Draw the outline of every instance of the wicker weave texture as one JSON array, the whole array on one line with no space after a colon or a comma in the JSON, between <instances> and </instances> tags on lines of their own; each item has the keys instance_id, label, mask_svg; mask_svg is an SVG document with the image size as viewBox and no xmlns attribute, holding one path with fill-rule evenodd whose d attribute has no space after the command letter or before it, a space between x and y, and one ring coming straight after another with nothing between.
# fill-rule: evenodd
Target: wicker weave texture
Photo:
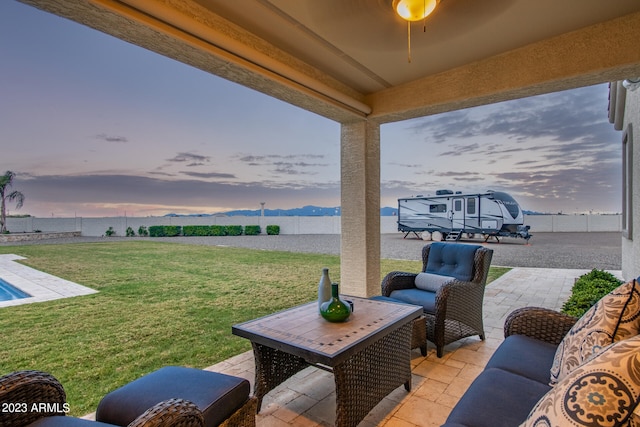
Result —
<instances>
[{"instance_id":1,"label":"wicker weave texture","mask_svg":"<svg viewBox=\"0 0 640 427\"><path fill-rule=\"evenodd\" d=\"M369 346L334 368L334 373L336 385L336 426L345 427L354 427L386 396L402 384L409 391L411 387L410 348L412 329L412 323L408 323Z\"/></svg>"},{"instance_id":2,"label":"wicker weave texture","mask_svg":"<svg viewBox=\"0 0 640 427\"><path fill-rule=\"evenodd\" d=\"M231 416L221 423L219 427L256 427L256 421L257 407L258 399L252 395L243 406L234 412Z\"/></svg>"},{"instance_id":3,"label":"wicker weave texture","mask_svg":"<svg viewBox=\"0 0 640 427\"><path fill-rule=\"evenodd\" d=\"M201 412L196 405L191 402L181 399L169 399L155 405L146 411L127 426L130 427L204 427L204 420Z\"/></svg>"},{"instance_id":4,"label":"wicker weave texture","mask_svg":"<svg viewBox=\"0 0 640 427\"><path fill-rule=\"evenodd\" d=\"M427 356L427 332L426 317L423 315L413 321L412 329L411 344L411 349L420 348L422 356Z\"/></svg>"},{"instance_id":5,"label":"wicker weave texture","mask_svg":"<svg viewBox=\"0 0 640 427\"><path fill-rule=\"evenodd\" d=\"M0 426L22 426L27 425L43 417L55 415L64 415L64 412L31 411L32 405L46 403L51 409L56 408L62 409L66 399L66 395L64 389L58 380L48 373L32 370L14 372L0 377L0 405L5 404L25 403L27 412L13 411L4 412L0 414Z\"/></svg>"},{"instance_id":6,"label":"wicker weave texture","mask_svg":"<svg viewBox=\"0 0 640 427\"><path fill-rule=\"evenodd\" d=\"M309 366L309 365L303 358L266 346L252 342L255 361L255 387L254 394L257 399L257 412L261 408L263 397L270 391L289 378L296 373Z\"/></svg>"},{"instance_id":7,"label":"wicker weave texture","mask_svg":"<svg viewBox=\"0 0 640 427\"><path fill-rule=\"evenodd\" d=\"M367 346L333 368L336 390L336 427L354 427L386 396L403 383L408 391L411 386L411 344L414 321L410 321L380 339ZM256 365L256 377L254 394L258 402L257 407L259 412L264 395L296 373L310 365L303 358L260 344L252 343Z\"/></svg>"},{"instance_id":8,"label":"wicker weave texture","mask_svg":"<svg viewBox=\"0 0 640 427\"><path fill-rule=\"evenodd\" d=\"M529 336L533 338L556 345L559 345L561 341L578 319L553 310L545 308L537 307L523 307L510 313L505 322L504 329L505 338L511 335L519 334Z\"/></svg>"}]
</instances>

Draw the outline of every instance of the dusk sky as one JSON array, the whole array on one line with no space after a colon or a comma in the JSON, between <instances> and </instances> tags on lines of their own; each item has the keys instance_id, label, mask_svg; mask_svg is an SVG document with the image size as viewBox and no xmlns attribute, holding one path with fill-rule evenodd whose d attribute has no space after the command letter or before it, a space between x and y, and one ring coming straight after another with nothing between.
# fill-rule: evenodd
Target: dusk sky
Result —
<instances>
[{"instance_id":1,"label":"dusk sky","mask_svg":"<svg viewBox=\"0 0 640 427\"><path fill-rule=\"evenodd\" d=\"M144 216L170 213L212 213L235 209L259 209L262 201L271 209L315 205L329 207L340 205L340 124L88 28L11 0L0 2L0 174L9 169L17 173L13 188L25 194L24 207L18 211L9 205L9 213L40 216ZM420 194L434 194L437 189L470 191L501 190L511 193L524 209L550 213L621 212L621 136L607 120L608 85L604 84L384 125L381 130L381 154L382 206L397 206L397 198Z\"/></svg>"}]
</instances>

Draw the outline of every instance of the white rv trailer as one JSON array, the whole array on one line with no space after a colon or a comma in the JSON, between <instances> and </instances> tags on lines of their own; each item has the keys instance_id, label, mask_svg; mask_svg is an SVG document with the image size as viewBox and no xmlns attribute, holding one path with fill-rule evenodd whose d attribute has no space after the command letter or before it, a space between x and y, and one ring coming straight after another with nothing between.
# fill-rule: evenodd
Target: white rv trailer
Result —
<instances>
[{"instance_id":1,"label":"white rv trailer","mask_svg":"<svg viewBox=\"0 0 640 427\"><path fill-rule=\"evenodd\" d=\"M470 193L454 192L450 190L438 190L435 196L421 196L398 199L398 230L406 233L404 237L411 233L425 232L432 233L434 240L459 240L463 234L475 235L479 234L485 236L485 241L492 237L498 240L499 236L512 237L521 237L527 240L531 237L529 233L529 226L525 226L523 213L519 205L509 194L502 192L488 191L484 193Z\"/></svg>"}]
</instances>

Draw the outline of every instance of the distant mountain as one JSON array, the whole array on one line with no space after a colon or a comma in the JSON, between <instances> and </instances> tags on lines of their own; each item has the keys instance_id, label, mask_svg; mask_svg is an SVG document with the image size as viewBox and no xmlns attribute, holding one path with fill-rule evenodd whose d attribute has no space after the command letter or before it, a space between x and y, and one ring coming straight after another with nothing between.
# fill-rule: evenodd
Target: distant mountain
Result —
<instances>
[{"instance_id":1,"label":"distant mountain","mask_svg":"<svg viewBox=\"0 0 640 427\"><path fill-rule=\"evenodd\" d=\"M264 209L264 216L339 216L341 213L341 207L322 207L310 205L299 208L285 209ZM178 214L174 213L166 214L167 217L204 217L220 215L233 216L261 216L261 209L257 209L255 210L237 210L213 214ZM397 215L397 208L385 207L381 209L381 216L393 216Z\"/></svg>"}]
</instances>

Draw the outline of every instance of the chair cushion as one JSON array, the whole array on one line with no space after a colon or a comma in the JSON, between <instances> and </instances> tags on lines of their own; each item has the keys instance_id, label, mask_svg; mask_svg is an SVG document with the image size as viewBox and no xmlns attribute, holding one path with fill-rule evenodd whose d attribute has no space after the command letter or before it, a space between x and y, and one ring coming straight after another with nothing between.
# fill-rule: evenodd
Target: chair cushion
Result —
<instances>
[{"instance_id":1,"label":"chair cushion","mask_svg":"<svg viewBox=\"0 0 640 427\"><path fill-rule=\"evenodd\" d=\"M474 274L474 262L475 252L482 246L456 243L449 243L435 242L430 245L426 268L425 272L443 275L452 276L462 281L471 281Z\"/></svg>"},{"instance_id":2,"label":"chair cushion","mask_svg":"<svg viewBox=\"0 0 640 427\"><path fill-rule=\"evenodd\" d=\"M117 427L112 424L107 424L90 420L77 418L66 416L48 416L40 419L28 425L27 427Z\"/></svg>"},{"instance_id":3,"label":"chair cushion","mask_svg":"<svg viewBox=\"0 0 640 427\"><path fill-rule=\"evenodd\" d=\"M506 338L496 350L486 365L487 368L497 368L505 370L545 384L549 382L549 371L553 362L557 346L523 335L513 335Z\"/></svg>"},{"instance_id":4,"label":"chair cushion","mask_svg":"<svg viewBox=\"0 0 640 427\"><path fill-rule=\"evenodd\" d=\"M458 424L473 427L510 427L517 426L524 421L534 405L552 388L547 385L500 369L490 368L484 370L472 383L451 412L447 420L447 426Z\"/></svg>"},{"instance_id":5,"label":"chair cushion","mask_svg":"<svg viewBox=\"0 0 640 427\"><path fill-rule=\"evenodd\" d=\"M579 426L628 426L627 420L637 408L640 397L640 335L612 344L594 358L578 367L568 374L535 405L523 426L533 426L538 427L564 425Z\"/></svg>"},{"instance_id":6,"label":"chair cushion","mask_svg":"<svg viewBox=\"0 0 640 427\"><path fill-rule=\"evenodd\" d=\"M249 399L250 383L245 379L223 374L185 367L169 366L160 369L136 380L106 395L99 404L96 413L96 420L122 426L127 425L148 409L160 402L173 398L179 398L193 402L202 412L205 420L205 425L209 427L218 425L244 404Z\"/></svg>"},{"instance_id":7,"label":"chair cushion","mask_svg":"<svg viewBox=\"0 0 640 427\"><path fill-rule=\"evenodd\" d=\"M426 291L437 292L442 285L451 281L455 280L455 277L437 274L422 272L424 273L418 273L415 279L415 284L416 288Z\"/></svg>"},{"instance_id":8,"label":"chair cushion","mask_svg":"<svg viewBox=\"0 0 640 427\"><path fill-rule=\"evenodd\" d=\"M574 369L600 352L607 346L617 341L636 335L640 333L640 285L634 280L620 286L604 297L588 310L576 323L565 336L557 349L552 367L550 371L552 385L557 383Z\"/></svg>"},{"instance_id":9,"label":"chair cushion","mask_svg":"<svg viewBox=\"0 0 640 427\"><path fill-rule=\"evenodd\" d=\"M435 314L435 298L436 294L431 292L426 292L416 288L406 289L396 290L390 293L390 298L414 305L422 306L426 313Z\"/></svg>"}]
</instances>

